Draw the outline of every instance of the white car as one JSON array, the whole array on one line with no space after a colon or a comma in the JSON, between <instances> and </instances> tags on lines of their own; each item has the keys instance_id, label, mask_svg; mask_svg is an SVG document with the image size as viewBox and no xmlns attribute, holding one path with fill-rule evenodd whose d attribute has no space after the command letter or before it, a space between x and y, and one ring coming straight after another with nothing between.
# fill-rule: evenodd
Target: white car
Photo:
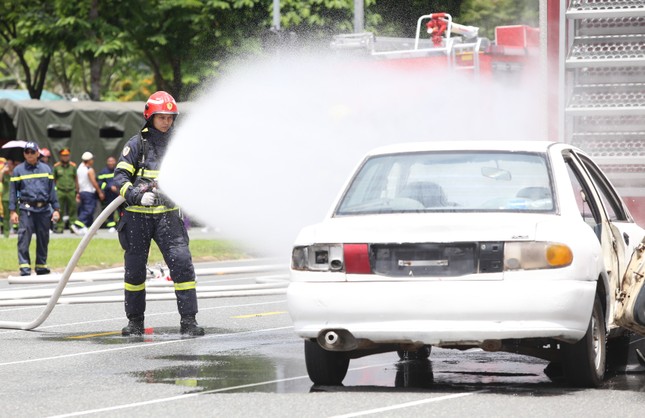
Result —
<instances>
[{"instance_id":1,"label":"white car","mask_svg":"<svg viewBox=\"0 0 645 418\"><path fill-rule=\"evenodd\" d=\"M566 378L577 386L599 386L604 379L607 338L625 333L613 320L622 278L635 247L642 241L645 231L635 224L621 199L597 165L583 151L563 143L534 141L476 142L453 141L401 144L373 150L361 163L323 222L303 228L294 244L287 305L297 334L304 339L307 371L314 384L340 384L345 377L350 359L388 351L428 358L431 346L516 352L562 363Z\"/></svg>"}]
</instances>

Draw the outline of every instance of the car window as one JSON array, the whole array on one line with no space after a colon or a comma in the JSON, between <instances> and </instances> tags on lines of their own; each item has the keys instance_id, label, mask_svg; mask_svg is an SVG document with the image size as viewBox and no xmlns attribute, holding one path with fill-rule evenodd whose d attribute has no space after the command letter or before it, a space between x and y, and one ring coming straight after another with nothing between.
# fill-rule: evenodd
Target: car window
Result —
<instances>
[{"instance_id":1,"label":"car window","mask_svg":"<svg viewBox=\"0 0 645 418\"><path fill-rule=\"evenodd\" d=\"M598 206L591 193L588 186L585 182L579 168L569 156L565 156L569 177L576 201L580 214L585 223L593 229L598 239L601 240L601 231L600 227L601 223L601 216Z\"/></svg>"},{"instance_id":2,"label":"car window","mask_svg":"<svg viewBox=\"0 0 645 418\"><path fill-rule=\"evenodd\" d=\"M629 219L623 207L618 196L606 177L594 162L593 162L587 158L587 157L577 154L592 180L600 196L608 218L613 221L625 221Z\"/></svg>"},{"instance_id":3,"label":"car window","mask_svg":"<svg viewBox=\"0 0 645 418\"><path fill-rule=\"evenodd\" d=\"M540 153L451 151L447 152L424 152L375 156L367 159L355 175L337 208L336 215L430 211L498 211L521 212L551 212L555 209L550 172L545 155Z\"/></svg>"}]
</instances>

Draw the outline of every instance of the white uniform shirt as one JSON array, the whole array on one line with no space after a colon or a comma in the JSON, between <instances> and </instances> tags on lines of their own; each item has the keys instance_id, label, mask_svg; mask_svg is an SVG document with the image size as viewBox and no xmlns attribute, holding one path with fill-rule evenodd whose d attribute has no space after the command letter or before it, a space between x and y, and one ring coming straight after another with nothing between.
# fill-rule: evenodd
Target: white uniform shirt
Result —
<instances>
[{"instance_id":1,"label":"white uniform shirt","mask_svg":"<svg viewBox=\"0 0 645 418\"><path fill-rule=\"evenodd\" d=\"M79 186L79 192L87 192L94 193L95 189L90 180L88 175L89 167L82 162L77 169L77 175Z\"/></svg>"}]
</instances>

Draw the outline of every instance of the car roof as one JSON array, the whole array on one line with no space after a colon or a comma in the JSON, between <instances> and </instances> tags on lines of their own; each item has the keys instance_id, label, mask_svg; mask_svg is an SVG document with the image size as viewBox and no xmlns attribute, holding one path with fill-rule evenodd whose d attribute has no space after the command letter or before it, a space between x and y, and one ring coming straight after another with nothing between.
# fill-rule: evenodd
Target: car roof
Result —
<instances>
[{"instance_id":1,"label":"car roof","mask_svg":"<svg viewBox=\"0 0 645 418\"><path fill-rule=\"evenodd\" d=\"M440 141L414 142L395 144L381 147L374 149L368 153L369 156L389 154L431 151L512 151L535 152L545 152L557 142L550 141L535 141L525 140L503 141L482 140L480 141L458 141Z\"/></svg>"}]
</instances>

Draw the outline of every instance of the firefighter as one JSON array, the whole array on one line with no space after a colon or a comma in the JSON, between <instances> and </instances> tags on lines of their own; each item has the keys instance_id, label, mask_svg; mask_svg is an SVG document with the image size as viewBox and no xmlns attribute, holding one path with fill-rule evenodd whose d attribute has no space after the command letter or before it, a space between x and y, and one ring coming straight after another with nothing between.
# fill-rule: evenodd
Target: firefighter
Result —
<instances>
[{"instance_id":1,"label":"firefighter","mask_svg":"<svg viewBox=\"0 0 645 418\"><path fill-rule=\"evenodd\" d=\"M117 228L120 243L125 252L125 311L129 324L122 329L122 336L141 335L144 331L144 314L146 306L146 266L151 240L156 242L169 268L174 285L180 319L180 334L195 336L204 335L204 329L198 325L194 316L198 313L194 267L188 244L188 236L177 206L156 188L156 177L173 132L173 123L179 112L174 98L166 92L158 91L151 95L145 105L143 115L146 122L141 131L127 142L120 156L114 175L114 182L125 202Z\"/></svg>"},{"instance_id":2,"label":"firefighter","mask_svg":"<svg viewBox=\"0 0 645 418\"><path fill-rule=\"evenodd\" d=\"M36 233L36 259L35 270L38 275L50 273L47 263L49 232L52 222L56 223L60 219L59 207L51 168L39 160L39 146L33 142L27 142L24 149L25 162L16 166L11 177L9 210L12 224L19 223L18 236L18 253L20 276L26 276L31 275L31 266L29 250L32 234ZM17 212L18 207L20 211L20 216Z\"/></svg>"},{"instance_id":3,"label":"firefighter","mask_svg":"<svg viewBox=\"0 0 645 418\"><path fill-rule=\"evenodd\" d=\"M69 221L69 230L76 234L80 233L82 225L76 217L76 198L80 199L78 187L78 177L76 176L77 164L70 160L71 154L69 148L64 148L58 152L59 161L54 166L54 182L56 182L56 191L62 212L63 220L67 217ZM54 232L61 234L65 228L65 222L58 223Z\"/></svg>"}]
</instances>

